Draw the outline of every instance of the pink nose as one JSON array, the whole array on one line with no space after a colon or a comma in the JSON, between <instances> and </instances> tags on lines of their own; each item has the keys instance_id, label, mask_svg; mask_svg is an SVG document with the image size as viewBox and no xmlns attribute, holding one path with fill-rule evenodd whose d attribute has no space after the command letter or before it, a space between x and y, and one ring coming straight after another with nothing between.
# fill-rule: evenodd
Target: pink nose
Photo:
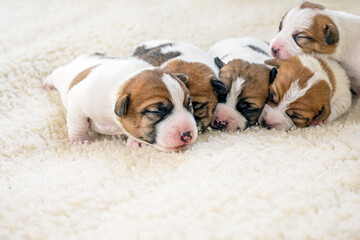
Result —
<instances>
[{"instance_id":1,"label":"pink nose","mask_svg":"<svg viewBox=\"0 0 360 240\"><path fill-rule=\"evenodd\" d=\"M185 142L186 143L190 142L192 138L192 132L190 131L185 131L180 133L180 137L181 141Z\"/></svg>"},{"instance_id":2,"label":"pink nose","mask_svg":"<svg viewBox=\"0 0 360 240\"><path fill-rule=\"evenodd\" d=\"M279 57L280 53L280 49L275 47L273 47L271 48L272 54L275 58Z\"/></svg>"},{"instance_id":3,"label":"pink nose","mask_svg":"<svg viewBox=\"0 0 360 240\"><path fill-rule=\"evenodd\" d=\"M266 127L268 129L272 129L273 126L272 126L267 122L266 121L264 118L260 120L260 124L262 127Z\"/></svg>"}]
</instances>

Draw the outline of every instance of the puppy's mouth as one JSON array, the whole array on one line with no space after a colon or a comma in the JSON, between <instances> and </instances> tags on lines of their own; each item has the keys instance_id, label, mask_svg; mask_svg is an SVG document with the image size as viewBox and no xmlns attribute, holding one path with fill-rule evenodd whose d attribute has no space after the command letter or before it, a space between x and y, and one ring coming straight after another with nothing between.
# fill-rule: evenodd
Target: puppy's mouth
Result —
<instances>
[{"instance_id":1,"label":"puppy's mouth","mask_svg":"<svg viewBox=\"0 0 360 240\"><path fill-rule=\"evenodd\" d=\"M176 152L185 150L187 148L188 144L184 144L180 146L174 147L166 147L156 143L157 144L152 145L156 148L162 151L167 152Z\"/></svg>"}]
</instances>

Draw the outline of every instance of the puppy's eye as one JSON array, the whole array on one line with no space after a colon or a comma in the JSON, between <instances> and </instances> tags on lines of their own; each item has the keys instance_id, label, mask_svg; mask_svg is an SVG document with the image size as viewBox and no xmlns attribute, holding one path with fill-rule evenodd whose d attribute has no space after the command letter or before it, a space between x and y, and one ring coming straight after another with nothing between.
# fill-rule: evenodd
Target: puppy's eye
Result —
<instances>
[{"instance_id":1,"label":"puppy's eye","mask_svg":"<svg viewBox=\"0 0 360 240\"><path fill-rule=\"evenodd\" d=\"M162 120L165 117L171 112L171 108L161 103L160 103L155 106L152 106L146 109L142 112L142 116L143 115L151 121L155 121L154 122Z\"/></svg>"},{"instance_id":2,"label":"puppy's eye","mask_svg":"<svg viewBox=\"0 0 360 240\"><path fill-rule=\"evenodd\" d=\"M248 109L251 105L250 103L244 100L239 102L238 102L236 106L237 109L239 109L243 110Z\"/></svg>"},{"instance_id":3,"label":"puppy's eye","mask_svg":"<svg viewBox=\"0 0 360 240\"><path fill-rule=\"evenodd\" d=\"M273 90L270 88L269 93L268 99L267 102L269 102L273 104L277 105L278 103L275 98L276 96Z\"/></svg>"},{"instance_id":4,"label":"puppy's eye","mask_svg":"<svg viewBox=\"0 0 360 240\"><path fill-rule=\"evenodd\" d=\"M193 105L194 115L196 119L201 119L207 117L208 111L208 102L202 103L194 101L192 103Z\"/></svg>"},{"instance_id":5,"label":"puppy's eye","mask_svg":"<svg viewBox=\"0 0 360 240\"><path fill-rule=\"evenodd\" d=\"M293 36L293 37L295 41L299 46L306 43L307 42L312 42L315 40L312 37L307 35L303 33L298 33Z\"/></svg>"}]
</instances>

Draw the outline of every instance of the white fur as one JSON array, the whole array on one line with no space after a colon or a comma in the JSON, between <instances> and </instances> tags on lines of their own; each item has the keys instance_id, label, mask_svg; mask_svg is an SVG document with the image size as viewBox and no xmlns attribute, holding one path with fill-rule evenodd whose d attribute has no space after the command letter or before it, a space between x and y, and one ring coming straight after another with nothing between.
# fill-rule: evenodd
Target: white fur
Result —
<instances>
[{"instance_id":1,"label":"white fur","mask_svg":"<svg viewBox=\"0 0 360 240\"><path fill-rule=\"evenodd\" d=\"M326 9L322 10L316 9L300 9L300 6L296 6L289 11L283 21L283 27L281 31L275 35L270 44L270 48L275 44L279 44L284 47L281 51L285 51L284 58L285 58L303 53L302 49L294 42L293 35L297 32L299 32L308 27L313 23L314 16L318 14L322 14L330 18L335 24L339 32L339 41L337 44L336 51L328 56L338 61L339 61L353 81L352 82L353 87L356 89L360 86L360 71L359 67L360 59L360 17L355 15L344 12Z\"/></svg>"},{"instance_id":2,"label":"white fur","mask_svg":"<svg viewBox=\"0 0 360 240\"><path fill-rule=\"evenodd\" d=\"M237 59L242 59L252 63L256 63L263 64L265 60L269 59L270 57L269 49L269 45L265 42L259 39L250 37L245 37L241 38L230 38L222 40L216 43L209 49L208 53L212 58L219 57L223 62L227 63L232 60ZM252 45L258 47L269 55L267 56L264 54L258 52L248 47L248 45Z\"/></svg>"},{"instance_id":3,"label":"white fur","mask_svg":"<svg viewBox=\"0 0 360 240\"><path fill-rule=\"evenodd\" d=\"M202 63L206 65L212 69L217 76L218 74L218 69L214 62L213 58L211 58L208 54L198 47L187 43L168 40L151 40L139 45L144 45L147 49L149 48L153 48L163 44L169 43L173 43L172 46L166 46L161 49L161 52L165 54L165 53L170 52L179 52L182 54L179 56L174 58L167 61L162 64L162 66L164 66L170 62L178 59L182 60L186 62L197 62ZM131 55L132 55L134 51L130 54Z\"/></svg>"},{"instance_id":4,"label":"white fur","mask_svg":"<svg viewBox=\"0 0 360 240\"><path fill-rule=\"evenodd\" d=\"M330 122L336 119L348 111L351 105L351 93L349 89L349 80L343 68L335 61L323 55L316 55L326 62L334 74L335 80L335 90L334 92L327 72L322 67L318 60L310 55L299 55L302 64L311 70L315 74L307 81L307 85L303 88L299 88L298 79L291 84L289 90L285 93L283 98L276 107L272 107L266 104L259 119L259 124L264 118L268 122L270 119L270 124L277 129L282 130L288 130L294 126L295 126L290 117L286 113L287 110L290 104L294 102L301 97L313 86L320 81L325 81L329 86L331 90L331 94L330 103L331 113L326 121Z\"/></svg>"}]
</instances>

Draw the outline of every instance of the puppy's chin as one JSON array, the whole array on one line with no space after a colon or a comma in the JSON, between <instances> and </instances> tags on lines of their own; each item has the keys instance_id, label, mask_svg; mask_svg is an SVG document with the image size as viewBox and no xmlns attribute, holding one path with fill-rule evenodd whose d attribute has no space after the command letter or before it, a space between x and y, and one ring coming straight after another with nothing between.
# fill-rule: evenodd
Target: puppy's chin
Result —
<instances>
[{"instance_id":1,"label":"puppy's chin","mask_svg":"<svg viewBox=\"0 0 360 240\"><path fill-rule=\"evenodd\" d=\"M177 147L165 147L158 144L155 144L152 146L159 150L165 152L177 152L186 150L186 149L188 145L185 145Z\"/></svg>"}]
</instances>

